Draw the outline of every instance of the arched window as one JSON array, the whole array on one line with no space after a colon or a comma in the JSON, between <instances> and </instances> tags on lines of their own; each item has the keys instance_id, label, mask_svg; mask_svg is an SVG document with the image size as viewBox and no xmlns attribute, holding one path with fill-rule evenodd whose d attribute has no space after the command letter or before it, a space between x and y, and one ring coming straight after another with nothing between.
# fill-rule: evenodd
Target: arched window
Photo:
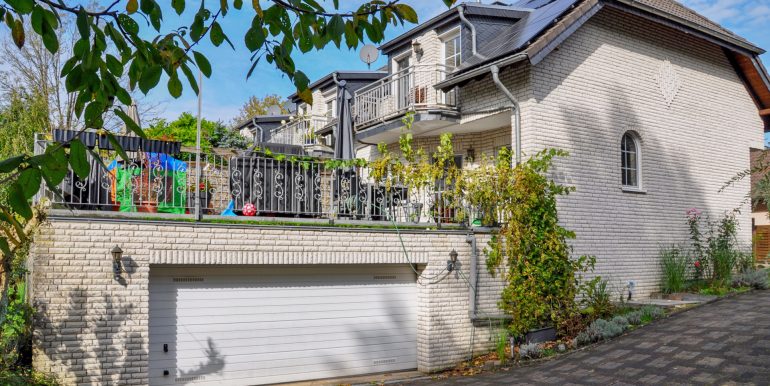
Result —
<instances>
[{"instance_id":1,"label":"arched window","mask_svg":"<svg viewBox=\"0 0 770 386\"><path fill-rule=\"evenodd\" d=\"M622 136L621 147L621 164L622 186L628 188L640 188L640 179L641 165L640 160L641 158L639 142L636 136L632 132L627 132Z\"/></svg>"}]
</instances>

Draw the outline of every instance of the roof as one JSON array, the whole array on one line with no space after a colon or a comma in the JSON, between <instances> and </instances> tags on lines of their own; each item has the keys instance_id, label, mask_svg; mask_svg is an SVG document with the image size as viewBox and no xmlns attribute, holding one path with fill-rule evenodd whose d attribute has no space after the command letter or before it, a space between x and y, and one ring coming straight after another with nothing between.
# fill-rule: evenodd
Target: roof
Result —
<instances>
[{"instance_id":1,"label":"roof","mask_svg":"<svg viewBox=\"0 0 770 386\"><path fill-rule=\"evenodd\" d=\"M290 116L289 114L284 114L282 115L260 115L249 118L244 120L236 125L235 127L238 131L255 123L272 123L279 122L283 120L288 120Z\"/></svg>"},{"instance_id":2,"label":"roof","mask_svg":"<svg viewBox=\"0 0 770 386\"><path fill-rule=\"evenodd\" d=\"M387 71L382 71L378 70L376 71L334 71L311 83L308 87L311 90L324 88L334 84L334 75L336 74L338 80L354 81L357 80L367 81L369 80L373 81L378 80L388 75ZM288 100L296 102L300 100L299 99L296 92L288 96Z\"/></svg>"},{"instance_id":3,"label":"roof","mask_svg":"<svg viewBox=\"0 0 770 386\"><path fill-rule=\"evenodd\" d=\"M718 24L673 0L521 0L511 6L517 10L529 10L524 16L499 32L491 39L479 40L479 55L465 59L464 63L445 80L438 83L436 87L446 89L487 73L486 68L493 64L503 67L525 59L535 65L601 9L607 6L640 16L699 37L722 47L740 75L762 114L766 130L770 131L770 78L758 57L764 50ZM474 5L464 4L471 9ZM403 35L398 39L406 39Z\"/></svg>"}]
</instances>

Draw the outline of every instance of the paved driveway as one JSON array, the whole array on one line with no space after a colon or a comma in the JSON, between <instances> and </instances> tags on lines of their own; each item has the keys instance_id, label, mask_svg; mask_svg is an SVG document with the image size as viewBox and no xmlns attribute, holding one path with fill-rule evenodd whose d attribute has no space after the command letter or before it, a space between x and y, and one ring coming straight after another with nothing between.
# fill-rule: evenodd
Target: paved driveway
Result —
<instances>
[{"instance_id":1,"label":"paved driveway","mask_svg":"<svg viewBox=\"0 0 770 386\"><path fill-rule=\"evenodd\" d=\"M671 317L590 349L574 352L557 359L523 367L514 367L509 370L470 377L460 377L437 381L420 381L418 385L454 385L573 384L626 385L649 384L743 384L770 385L770 291L759 291L719 301Z\"/></svg>"}]
</instances>

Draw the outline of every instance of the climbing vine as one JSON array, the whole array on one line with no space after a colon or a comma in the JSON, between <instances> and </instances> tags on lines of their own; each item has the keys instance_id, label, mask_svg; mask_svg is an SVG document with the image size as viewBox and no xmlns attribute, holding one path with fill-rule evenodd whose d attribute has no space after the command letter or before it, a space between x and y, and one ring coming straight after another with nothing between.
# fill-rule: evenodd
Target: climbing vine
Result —
<instances>
[{"instance_id":1,"label":"climbing vine","mask_svg":"<svg viewBox=\"0 0 770 386\"><path fill-rule=\"evenodd\" d=\"M464 190L471 204L479 207L485 223L499 222L499 226L485 249L488 270L493 274L504 271L505 286L499 304L501 309L513 317L509 329L513 336L521 336L531 329L548 326L561 326L564 321L574 316L577 309L575 298L579 290L579 279L582 272L593 268L594 258L589 256L571 257L572 251L568 241L575 238L575 233L560 225L557 209L557 198L569 194L575 188L561 185L548 178L547 173L555 158L567 156L566 152L553 149L543 150L514 168L511 164L512 152L505 148L493 162L483 162L476 170L465 171L460 188Z\"/></svg>"}]
</instances>

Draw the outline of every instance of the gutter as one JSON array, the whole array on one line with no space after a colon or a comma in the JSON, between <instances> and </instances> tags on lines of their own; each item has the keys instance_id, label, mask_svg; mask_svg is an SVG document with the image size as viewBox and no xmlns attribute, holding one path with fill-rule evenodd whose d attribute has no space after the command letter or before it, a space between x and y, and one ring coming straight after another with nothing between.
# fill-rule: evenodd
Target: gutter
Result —
<instances>
[{"instance_id":1,"label":"gutter","mask_svg":"<svg viewBox=\"0 0 770 386\"><path fill-rule=\"evenodd\" d=\"M512 144L515 143L515 164L512 166L518 166L521 162L521 121L520 106L518 101L499 79L499 67L495 65L490 66L490 71L493 81L499 90L511 101L512 113L514 120L512 134Z\"/></svg>"},{"instance_id":2,"label":"gutter","mask_svg":"<svg viewBox=\"0 0 770 386\"><path fill-rule=\"evenodd\" d=\"M258 142L263 142L264 138L264 130L260 125L256 123L256 118L252 118L252 123L255 127L255 128L259 130L259 136L255 135L257 134L255 132L254 138L253 145L256 146Z\"/></svg>"},{"instance_id":3,"label":"gutter","mask_svg":"<svg viewBox=\"0 0 770 386\"><path fill-rule=\"evenodd\" d=\"M470 273L469 284L470 288L469 297L469 315L471 322L486 320L511 320L512 316L503 314L493 315L479 316L477 308L477 288L479 276L478 267L478 259L477 240L474 233L471 232L466 235L466 242L471 246Z\"/></svg>"},{"instance_id":4,"label":"gutter","mask_svg":"<svg viewBox=\"0 0 770 386\"><path fill-rule=\"evenodd\" d=\"M471 32L472 50L472 54L483 59L488 59L483 55L479 54L477 50L477 38L475 26L465 17L464 12L465 5L463 5L458 7L458 14L460 19L463 24L467 25Z\"/></svg>"}]
</instances>

